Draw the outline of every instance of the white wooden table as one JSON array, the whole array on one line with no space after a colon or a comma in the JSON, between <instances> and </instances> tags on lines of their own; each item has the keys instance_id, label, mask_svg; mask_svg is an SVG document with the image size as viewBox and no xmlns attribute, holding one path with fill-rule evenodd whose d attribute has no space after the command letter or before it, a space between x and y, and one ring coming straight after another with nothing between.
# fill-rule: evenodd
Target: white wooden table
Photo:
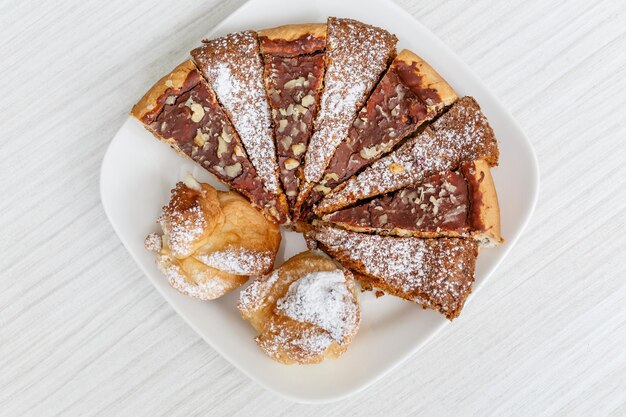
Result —
<instances>
[{"instance_id":1,"label":"white wooden table","mask_svg":"<svg viewBox=\"0 0 626 417\"><path fill-rule=\"evenodd\" d=\"M272 394L247 379L205 344L170 308L137 268L108 224L99 200L99 168L105 149L135 100L161 75L180 61L208 30L243 1L162 2L121 0L48 2L2 0L0 12L0 416L55 415L312 415L441 415L459 416L626 415L626 4L621 0L589 2L530 0L516 3L491 0L430 2L399 1L410 12L445 41L482 77L519 121L537 149L542 175L539 205L525 235L486 286L472 300L458 321L382 382L348 400L326 405L296 405Z\"/></svg>"}]
</instances>

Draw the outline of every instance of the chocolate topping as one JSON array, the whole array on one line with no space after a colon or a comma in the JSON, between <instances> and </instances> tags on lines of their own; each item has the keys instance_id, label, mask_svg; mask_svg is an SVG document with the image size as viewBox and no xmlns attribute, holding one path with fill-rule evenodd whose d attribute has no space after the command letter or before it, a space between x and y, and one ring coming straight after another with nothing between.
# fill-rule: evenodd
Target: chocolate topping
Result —
<instances>
[{"instance_id":1,"label":"chocolate topping","mask_svg":"<svg viewBox=\"0 0 626 417\"><path fill-rule=\"evenodd\" d=\"M379 159L364 170L339 186L319 203L316 210L320 213L328 213L353 204L359 200L387 193L421 182L427 177L442 171L458 169L462 162L483 159L492 165L497 165L498 155L497 143L493 132L485 116L481 113L480 108L472 97L464 97L459 100L445 113L420 134L410 139L392 153Z\"/></svg>"},{"instance_id":2,"label":"chocolate topping","mask_svg":"<svg viewBox=\"0 0 626 417\"><path fill-rule=\"evenodd\" d=\"M324 56L321 52L316 54L288 57L265 54L265 80L272 112L274 134L280 171L279 176L291 208L295 205L298 193L304 157L312 131L313 122L319 106L319 100L324 68ZM286 46L291 43L285 42Z\"/></svg>"},{"instance_id":3,"label":"chocolate topping","mask_svg":"<svg viewBox=\"0 0 626 417\"><path fill-rule=\"evenodd\" d=\"M248 159L238 136L217 101L214 93L202 78L197 70L191 70L180 89L169 88L158 99L154 110L143 117L141 121L147 125L155 134L169 141L174 141L177 148L220 179L248 197L255 204L271 212L278 221L283 222L286 218L276 215L276 210L270 210L275 204L275 196L265 190L254 168Z\"/></svg>"},{"instance_id":4,"label":"chocolate topping","mask_svg":"<svg viewBox=\"0 0 626 417\"><path fill-rule=\"evenodd\" d=\"M449 233L457 235L462 235L469 231L471 224L468 217L470 212L470 198L467 181L461 172L446 171L427 178L422 184L405 188L362 204L326 215L323 219L336 223L345 227L368 231L374 229L379 232L394 233L399 229L401 233L406 231L415 232L444 234Z\"/></svg>"}]
</instances>

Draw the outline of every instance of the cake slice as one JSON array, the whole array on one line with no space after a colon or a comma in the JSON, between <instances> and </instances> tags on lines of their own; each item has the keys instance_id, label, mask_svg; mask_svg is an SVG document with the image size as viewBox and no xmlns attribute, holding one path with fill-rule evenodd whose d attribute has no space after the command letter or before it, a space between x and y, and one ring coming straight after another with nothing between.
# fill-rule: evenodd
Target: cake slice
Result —
<instances>
[{"instance_id":1,"label":"cake slice","mask_svg":"<svg viewBox=\"0 0 626 417\"><path fill-rule=\"evenodd\" d=\"M284 26L258 31L260 47L265 67L264 79L272 114L273 130L279 168L279 176L290 207L294 208L303 174L304 157L312 132L313 122L318 110L324 74L324 52L326 44L326 24L302 24Z\"/></svg>"},{"instance_id":2,"label":"cake slice","mask_svg":"<svg viewBox=\"0 0 626 417\"><path fill-rule=\"evenodd\" d=\"M423 183L410 186L381 197L325 215L323 219L347 229L359 232L372 232L385 235L424 237L431 238L444 236L453 237L472 237L484 246L494 246L502 242L500 231L500 217L497 196L489 165L484 161L480 160L461 164L459 171L445 171L426 178Z\"/></svg>"},{"instance_id":3,"label":"cake slice","mask_svg":"<svg viewBox=\"0 0 626 417\"><path fill-rule=\"evenodd\" d=\"M203 41L204 45L191 51L192 57L202 74L216 93L217 98L234 126L259 177L267 190L276 195L277 204L276 210L281 213L288 213L287 201L279 183L276 154L271 127L270 109L263 81L263 65L259 52L259 44L255 33L250 31L229 34L220 38Z\"/></svg>"},{"instance_id":4,"label":"cake slice","mask_svg":"<svg viewBox=\"0 0 626 417\"><path fill-rule=\"evenodd\" d=\"M315 210L316 214L320 215L338 210L352 205L361 200L387 193L421 182L427 177L441 171L457 169L462 163L480 159L484 160L491 166L497 165L498 157L497 141L488 121L473 98L463 97L454 103L448 111L442 115L420 134L408 140L397 149L386 156L378 160L362 171L337 187L318 204Z\"/></svg>"},{"instance_id":5,"label":"cake slice","mask_svg":"<svg viewBox=\"0 0 626 417\"><path fill-rule=\"evenodd\" d=\"M478 248L478 244L474 239L452 238L426 239L411 237L380 236L354 232L322 225L307 232L307 238L315 241L319 248L340 262L343 266L356 272L359 279L390 294L403 298L439 312L451 320L458 316L471 290Z\"/></svg>"},{"instance_id":6,"label":"cake slice","mask_svg":"<svg viewBox=\"0 0 626 417\"><path fill-rule=\"evenodd\" d=\"M315 186L310 194L305 207L311 207L335 187L389 151L400 141L417 130L423 123L431 119L458 98L453 90L441 76L421 58L410 51L404 49L398 55L374 90L350 127L346 140L339 144L320 182Z\"/></svg>"},{"instance_id":7,"label":"cake slice","mask_svg":"<svg viewBox=\"0 0 626 417\"><path fill-rule=\"evenodd\" d=\"M295 209L304 204L313 187L321 180L327 166L340 143L347 137L349 129L357 113L380 78L382 74L395 54L396 37L384 30L354 20L329 17L327 24L326 69L324 80L324 90L321 97L320 108L314 123L315 131L312 137L305 157L304 180L299 193Z\"/></svg>"},{"instance_id":8,"label":"cake slice","mask_svg":"<svg viewBox=\"0 0 626 417\"><path fill-rule=\"evenodd\" d=\"M131 114L159 139L168 144L179 153L192 159L223 182L250 199L254 205L264 210L272 221L283 224L287 219L286 211L278 210L280 195L266 188L251 163L237 133L219 104L213 91L203 79L193 62L185 61L156 83L132 109Z\"/></svg>"}]
</instances>

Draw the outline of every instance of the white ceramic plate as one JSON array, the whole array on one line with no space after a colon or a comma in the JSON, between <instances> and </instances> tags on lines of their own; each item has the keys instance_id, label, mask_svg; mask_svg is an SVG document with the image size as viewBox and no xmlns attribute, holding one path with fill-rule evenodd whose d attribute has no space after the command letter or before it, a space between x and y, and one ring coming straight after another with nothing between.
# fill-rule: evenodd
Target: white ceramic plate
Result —
<instances>
[{"instance_id":1,"label":"white ceramic plate","mask_svg":"<svg viewBox=\"0 0 626 417\"><path fill-rule=\"evenodd\" d=\"M219 185L210 175L156 140L133 119L128 119L111 142L102 165L101 178L101 196L103 205L113 227L132 256L155 286L178 313L217 351L249 377L271 390L298 402L327 402L350 395L373 383L412 355L445 325L462 326L462 318L451 324L439 314L390 296L377 299L369 292L361 295L362 321L361 329L347 353L337 360L310 366L285 366L270 360L257 347L253 341L255 333L250 325L241 319L235 306L239 291L212 302L200 302L182 295L171 288L156 267L153 255L143 248L144 236L158 229L155 220L168 200L170 189L190 171L200 180ZM503 237L508 241L503 247L481 251L477 266L474 293L479 289L514 245L531 216L538 194L538 165L531 145L514 120L465 64L444 44L411 16L391 1L357 0L311 0L307 2L286 2L278 0L250 0L206 36L211 37L246 29L257 29L290 23L324 22L328 16L350 17L385 28L396 34L399 39L398 49L409 48L427 60L455 89L459 95L472 95L477 99L492 125L499 140L500 150L500 166L492 171L500 201ZM306 249L301 235L284 231L282 245L277 261L278 265L293 255Z\"/></svg>"}]
</instances>

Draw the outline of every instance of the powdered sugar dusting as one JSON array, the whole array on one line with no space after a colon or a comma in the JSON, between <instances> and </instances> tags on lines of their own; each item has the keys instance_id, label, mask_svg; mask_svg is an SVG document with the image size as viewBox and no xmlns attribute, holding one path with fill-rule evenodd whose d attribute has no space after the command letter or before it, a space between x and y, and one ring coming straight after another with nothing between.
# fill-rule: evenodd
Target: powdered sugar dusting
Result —
<instances>
[{"instance_id":1,"label":"powdered sugar dusting","mask_svg":"<svg viewBox=\"0 0 626 417\"><path fill-rule=\"evenodd\" d=\"M349 19L340 19L329 17L328 22L327 55L328 64L324 80L324 89L320 104L320 109L315 122L316 130L311 139L309 148L305 157L304 177L305 181L305 193L319 181L335 150L341 141L346 138L350 126L357 112L387 66L388 61L395 50L396 38L384 30Z\"/></svg>"},{"instance_id":2,"label":"powdered sugar dusting","mask_svg":"<svg viewBox=\"0 0 626 417\"><path fill-rule=\"evenodd\" d=\"M162 239L160 235L156 233L151 233L145 238L144 243L144 247L149 251L157 253L161 251L162 247Z\"/></svg>"},{"instance_id":3,"label":"powdered sugar dusting","mask_svg":"<svg viewBox=\"0 0 626 417\"><path fill-rule=\"evenodd\" d=\"M302 323L298 325L288 324L283 321L279 318L275 318L266 325L266 331L255 339L260 348L264 350L270 357L280 360L288 359L300 363L312 363L322 361L324 352L329 348L334 341L330 334L323 329Z\"/></svg>"},{"instance_id":4,"label":"powdered sugar dusting","mask_svg":"<svg viewBox=\"0 0 626 417\"><path fill-rule=\"evenodd\" d=\"M178 258L184 258L190 255L194 250L194 244L203 234L207 225L202 208L198 200L199 194L193 196L191 201L186 200L189 196L185 191L186 186L180 181L172 192L172 196L168 206L163 207L163 214L157 219L165 233L165 239L173 255Z\"/></svg>"},{"instance_id":5,"label":"powdered sugar dusting","mask_svg":"<svg viewBox=\"0 0 626 417\"><path fill-rule=\"evenodd\" d=\"M196 282L190 282L188 277L180 266L165 255L157 257L157 264L159 268L166 277L171 286L183 294L202 300L211 300L219 297L233 289L237 285L223 280L216 276L211 275L208 271L199 272L193 275Z\"/></svg>"},{"instance_id":6,"label":"powdered sugar dusting","mask_svg":"<svg viewBox=\"0 0 626 417\"><path fill-rule=\"evenodd\" d=\"M262 274L272 269L274 262L274 254L269 251L255 251L241 247L228 247L228 248L197 256L196 259L211 267L236 275L253 275Z\"/></svg>"},{"instance_id":7,"label":"powdered sugar dusting","mask_svg":"<svg viewBox=\"0 0 626 417\"><path fill-rule=\"evenodd\" d=\"M470 97L464 97L455 103L450 110L438 119L422 133L409 140L395 151L375 162L358 175L351 178L321 201L317 208L317 213L327 213L347 206L359 200L397 190L422 181L426 177L445 170L457 169L461 163L478 159L497 160L498 150L494 134L486 118L480 111L478 104Z\"/></svg>"},{"instance_id":8,"label":"powdered sugar dusting","mask_svg":"<svg viewBox=\"0 0 626 417\"><path fill-rule=\"evenodd\" d=\"M352 329L357 319L357 308L353 300L353 295L347 288L344 272L340 270L332 271L319 271L308 274L291 284L287 292L283 298L279 299L276 305L276 312L298 321L314 324L329 332L331 338L339 343L343 341L348 329Z\"/></svg>"},{"instance_id":9,"label":"powdered sugar dusting","mask_svg":"<svg viewBox=\"0 0 626 417\"><path fill-rule=\"evenodd\" d=\"M477 243L471 239L445 238L434 239L404 238L364 234L321 225L312 235L327 253L336 258L350 268L380 280L389 291L399 296L437 310L451 319L457 316L471 290L473 278L475 258L477 253Z\"/></svg>"},{"instance_id":10,"label":"powdered sugar dusting","mask_svg":"<svg viewBox=\"0 0 626 417\"><path fill-rule=\"evenodd\" d=\"M267 189L274 193L280 193L280 188L278 183L276 154L271 129L270 109L263 83L263 67L258 51L258 41L253 32L248 31L231 34L206 42L205 46L196 49L191 53L199 67L215 91L219 100L228 114L244 145L251 161Z\"/></svg>"},{"instance_id":11,"label":"powdered sugar dusting","mask_svg":"<svg viewBox=\"0 0 626 417\"><path fill-rule=\"evenodd\" d=\"M262 276L253 281L248 287L241 291L238 306L238 308L244 316L249 316L262 307L264 301L274 302L268 298L272 288L280 277L280 276L277 270L268 275Z\"/></svg>"}]
</instances>

